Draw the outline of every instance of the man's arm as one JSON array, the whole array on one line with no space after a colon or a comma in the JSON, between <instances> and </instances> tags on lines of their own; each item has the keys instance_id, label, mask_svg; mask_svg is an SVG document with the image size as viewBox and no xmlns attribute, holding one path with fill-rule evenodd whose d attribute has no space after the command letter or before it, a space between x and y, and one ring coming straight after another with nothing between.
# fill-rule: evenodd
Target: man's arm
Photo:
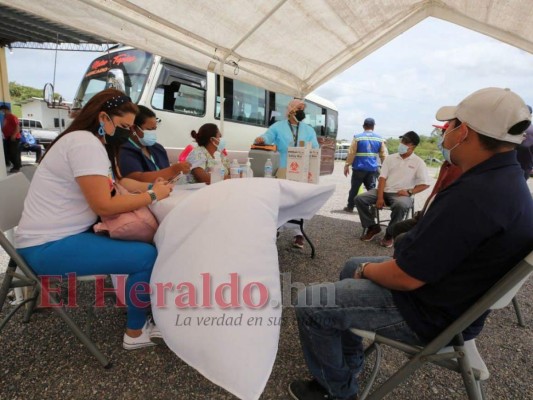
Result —
<instances>
[{"instance_id":1,"label":"man's arm","mask_svg":"<svg viewBox=\"0 0 533 400\"><path fill-rule=\"evenodd\" d=\"M381 144L381 146L379 152L379 156L381 160L381 162L382 164L384 160L388 154L388 151L386 145L386 141L383 141Z\"/></svg>"},{"instance_id":2,"label":"man's arm","mask_svg":"<svg viewBox=\"0 0 533 400\"><path fill-rule=\"evenodd\" d=\"M403 189L398 191L397 194L400 196L411 196L421 192L425 190L430 186L428 185L424 184L420 184L415 186L411 189Z\"/></svg>"},{"instance_id":3,"label":"man's arm","mask_svg":"<svg viewBox=\"0 0 533 400\"><path fill-rule=\"evenodd\" d=\"M348 176L350 167L352 165L357 149L357 139L354 138L351 143L347 157L345 161L344 174L346 176Z\"/></svg>"},{"instance_id":4,"label":"man's arm","mask_svg":"<svg viewBox=\"0 0 533 400\"><path fill-rule=\"evenodd\" d=\"M378 181L377 196L376 207L377 209L381 209L383 208L385 204L384 197L384 190L386 183L386 178L382 177L379 177Z\"/></svg>"},{"instance_id":5,"label":"man's arm","mask_svg":"<svg viewBox=\"0 0 533 400\"><path fill-rule=\"evenodd\" d=\"M426 284L424 282L412 277L406 273L397 265L396 260L392 259L381 263L368 263L364 269L364 278L369 280L386 288L401 291L411 291L419 288Z\"/></svg>"}]
</instances>

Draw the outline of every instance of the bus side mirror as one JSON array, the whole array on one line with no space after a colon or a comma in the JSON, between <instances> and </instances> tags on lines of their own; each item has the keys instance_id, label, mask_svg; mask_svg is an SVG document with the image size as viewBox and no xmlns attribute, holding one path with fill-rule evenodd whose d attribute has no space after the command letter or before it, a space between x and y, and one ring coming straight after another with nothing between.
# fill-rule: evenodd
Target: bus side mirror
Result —
<instances>
[{"instance_id":1,"label":"bus side mirror","mask_svg":"<svg viewBox=\"0 0 533 400\"><path fill-rule=\"evenodd\" d=\"M46 103L47 103L48 107L53 108L55 104L54 103L54 88L52 84L50 83L46 83L43 89L43 98Z\"/></svg>"}]
</instances>

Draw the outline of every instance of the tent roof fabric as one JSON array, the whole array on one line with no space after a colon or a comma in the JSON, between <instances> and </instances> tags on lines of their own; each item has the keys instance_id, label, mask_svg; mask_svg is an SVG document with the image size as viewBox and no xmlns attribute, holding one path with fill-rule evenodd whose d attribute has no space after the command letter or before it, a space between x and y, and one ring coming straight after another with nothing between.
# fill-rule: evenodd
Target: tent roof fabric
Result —
<instances>
[{"instance_id":1,"label":"tent roof fabric","mask_svg":"<svg viewBox=\"0 0 533 400\"><path fill-rule=\"evenodd\" d=\"M62 24L56 23L25 11L9 7L10 1L0 7L0 47L8 46L16 42L49 43L56 43L60 44L67 43L72 44L105 43L106 39L100 36L86 33L81 31L74 27L69 27Z\"/></svg>"},{"instance_id":2,"label":"tent roof fabric","mask_svg":"<svg viewBox=\"0 0 533 400\"><path fill-rule=\"evenodd\" d=\"M69 0L68 4L54 0L0 0L0 4L9 6L41 17L56 24L106 38L113 42L127 44L204 70L224 67L224 74L235 75L237 79L295 96L304 96L411 27L428 17L439 18L488 35L529 52L533 53L533 32L530 28L533 17L533 8L528 0L489 1L475 2L464 0L277 0L226 0L222 2L207 0L112 0Z\"/></svg>"}]
</instances>

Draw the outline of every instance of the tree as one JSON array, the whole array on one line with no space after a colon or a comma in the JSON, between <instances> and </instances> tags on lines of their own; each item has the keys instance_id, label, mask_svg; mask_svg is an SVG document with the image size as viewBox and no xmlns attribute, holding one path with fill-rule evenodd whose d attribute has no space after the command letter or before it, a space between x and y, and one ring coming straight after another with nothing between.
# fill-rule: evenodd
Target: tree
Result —
<instances>
[{"instance_id":1,"label":"tree","mask_svg":"<svg viewBox=\"0 0 533 400\"><path fill-rule=\"evenodd\" d=\"M9 88L10 94L13 103L19 103L33 97L42 98L43 96L43 90L19 84L15 82L9 82ZM62 96L58 93L54 93L54 99L58 99Z\"/></svg>"}]
</instances>

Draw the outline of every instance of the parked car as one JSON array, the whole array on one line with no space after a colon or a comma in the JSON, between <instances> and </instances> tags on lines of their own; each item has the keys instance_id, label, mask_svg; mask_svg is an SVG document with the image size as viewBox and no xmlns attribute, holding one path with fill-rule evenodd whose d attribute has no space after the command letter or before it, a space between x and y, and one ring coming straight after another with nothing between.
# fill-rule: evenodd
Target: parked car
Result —
<instances>
[{"instance_id":1,"label":"parked car","mask_svg":"<svg viewBox=\"0 0 533 400\"><path fill-rule=\"evenodd\" d=\"M348 150L344 149L340 149L335 152L335 159L338 160L346 160L348 152Z\"/></svg>"},{"instance_id":2,"label":"parked car","mask_svg":"<svg viewBox=\"0 0 533 400\"><path fill-rule=\"evenodd\" d=\"M24 129L29 130L32 135L37 141L37 142L46 146L50 144L59 134L59 130L48 130L44 129L41 121L37 120L24 118L19 118L19 124L21 131Z\"/></svg>"}]
</instances>

